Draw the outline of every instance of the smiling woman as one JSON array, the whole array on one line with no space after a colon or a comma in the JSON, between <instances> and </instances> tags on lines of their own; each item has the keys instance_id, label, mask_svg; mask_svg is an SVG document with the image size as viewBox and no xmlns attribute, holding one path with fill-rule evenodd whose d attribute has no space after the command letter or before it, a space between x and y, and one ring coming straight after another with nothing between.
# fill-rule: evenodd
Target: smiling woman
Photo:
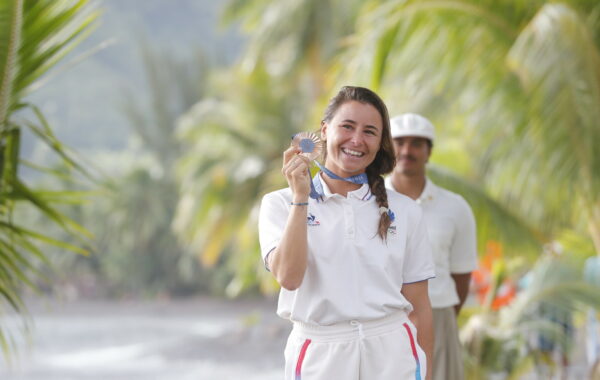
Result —
<instances>
[{"instance_id":1,"label":"smiling woman","mask_svg":"<svg viewBox=\"0 0 600 380\"><path fill-rule=\"evenodd\" d=\"M299 380L304 375L311 379L430 379L429 358L432 346L431 311L427 294L427 280L433 276L433 263L420 209L416 203L401 194L387 193L382 176L393 169L395 159L390 133L390 125L386 106L377 94L365 88L346 86L328 104L321 125L321 137L326 144L324 165L318 164L321 170L312 180L308 173L309 160L296 145L284 151L282 172L290 187L264 195L258 224L263 261L282 287L279 300L278 315L295 323L285 350L285 380Z\"/></svg>"}]
</instances>

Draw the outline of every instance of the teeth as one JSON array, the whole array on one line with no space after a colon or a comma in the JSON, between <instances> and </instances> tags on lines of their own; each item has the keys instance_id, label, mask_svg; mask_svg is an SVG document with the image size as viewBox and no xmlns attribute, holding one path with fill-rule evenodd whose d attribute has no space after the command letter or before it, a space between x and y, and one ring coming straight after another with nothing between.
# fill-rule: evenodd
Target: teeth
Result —
<instances>
[{"instance_id":1,"label":"teeth","mask_svg":"<svg viewBox=\"0 0 600 380\"><path fill-rule=\"evenodd\" d=\"M345 148L341 150L347 154L357 157L361 157L365 154L364 153L351 150Z\"/></svg>"}]
</instances>

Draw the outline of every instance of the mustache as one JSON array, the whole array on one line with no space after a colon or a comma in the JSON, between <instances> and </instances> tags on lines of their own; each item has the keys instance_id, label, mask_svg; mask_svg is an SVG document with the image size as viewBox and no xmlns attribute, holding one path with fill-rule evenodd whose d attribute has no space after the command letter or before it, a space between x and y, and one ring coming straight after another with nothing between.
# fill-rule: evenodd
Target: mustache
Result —
<instances>
[{"instance_id":1,"label":"mustache","mask_svg":"<svg viewBox=\"0 0 600 380\"><path fill-rule=\"evenodd\" d=\"M403 160L404 159L412 161L416 161L416 157L415 157L411 155L399 155L398 158L399 160Z\"/></svg>"}]
</instances>

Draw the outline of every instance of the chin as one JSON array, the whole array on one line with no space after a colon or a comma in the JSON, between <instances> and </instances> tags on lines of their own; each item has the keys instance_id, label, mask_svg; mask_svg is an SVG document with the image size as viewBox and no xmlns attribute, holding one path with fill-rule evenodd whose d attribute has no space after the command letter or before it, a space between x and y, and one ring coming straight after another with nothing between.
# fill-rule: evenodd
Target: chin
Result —
<instances>
[{"instance_id":1,"label":"chin","mask_svg":"<svg viewBox=\"0 0 600 380\"><path fill-rule=\"evenodd\" d=\"M417 174L417 170L407 169L402 168L398 170L401 174L408 176L413 176Z\"/></svg>"}]
</instances>

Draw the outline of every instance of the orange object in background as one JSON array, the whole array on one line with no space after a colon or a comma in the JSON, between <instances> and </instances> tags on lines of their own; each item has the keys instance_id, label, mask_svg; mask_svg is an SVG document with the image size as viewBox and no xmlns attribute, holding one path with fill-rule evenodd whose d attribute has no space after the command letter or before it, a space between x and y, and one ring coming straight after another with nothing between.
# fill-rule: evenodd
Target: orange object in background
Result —
<instances>
[{"instance_id":1,"label":"orange object in background","mask_svg":"<svg viewBox=\"0 0 600 380\"><path fill-rule=\"evenodd\" d=\"M513 280L507 277L500 286L498 290L497 294L492 303L491 308L494 310L498 310L503 307L511 303L516 295L516 291L517 289L515 284Z\"/></svg>"},{"instance_id":2,"label":"orange object in background","mask_svg":"<svg viewBox=\"0 0 600 380\"><path fill-rule=\"evenodd\" d=\"M492 284L492 271L496 262L503 259L503 245L499 242L490 240L486 244L486 253L479 261L479 266L472 274L472 284L471 288L476 294L480 304L484 303L488 293ZM492 302L491 309L497 310L509 304L514 298L516 294L516 283L511 279L506 277L498 288L496 296Z\"/></svg>"},{"instance_id":3,"label":"orange object in background","mask_svg":"<svg viewBox=\"0 0 600 380\"><path fill-rule=\"evenodd\" d=\"M483 304L490 285L490 274L487 270L482 267L480 261L480 266L472 272L471 283L471 291L476 293L479 303Z\"/></svg>"}]
</instances>

